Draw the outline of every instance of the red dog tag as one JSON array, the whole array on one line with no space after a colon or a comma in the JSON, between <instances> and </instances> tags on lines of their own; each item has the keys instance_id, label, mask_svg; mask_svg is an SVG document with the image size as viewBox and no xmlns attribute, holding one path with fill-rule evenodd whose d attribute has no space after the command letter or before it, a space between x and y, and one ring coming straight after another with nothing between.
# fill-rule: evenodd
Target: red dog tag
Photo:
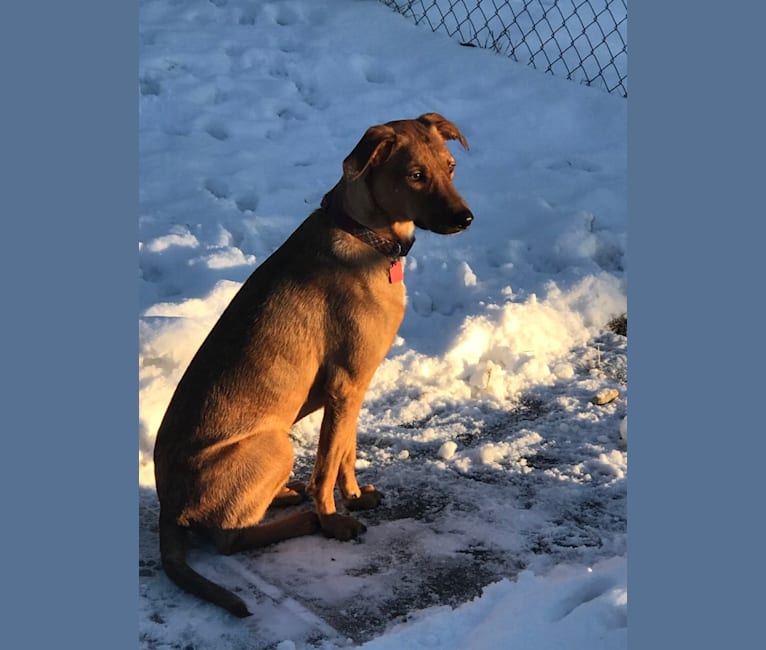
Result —
<instances>
[{"instance_id":1,"label":"red dog tag","mask_svg":"<svg viewBox=\"0 0 766 650\"><path fill-rule=\"evenodd\" d=\"M391 284L402 283L404 275L402 261L398 259L391 264L389 271L389 280Z\"/></svg>"}]
</instances>

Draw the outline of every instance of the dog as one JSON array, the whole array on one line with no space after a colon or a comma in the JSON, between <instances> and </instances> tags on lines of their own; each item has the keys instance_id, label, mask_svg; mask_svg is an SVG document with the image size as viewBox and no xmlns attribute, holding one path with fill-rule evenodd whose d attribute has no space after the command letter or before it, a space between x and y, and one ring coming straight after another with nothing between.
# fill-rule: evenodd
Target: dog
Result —
<instances>
[{"instance_id":1,"label":"dog","mask_svg":"<svg viewBox=\"0 0 766 650\"><path fill-rule=\"evenodd\" d=\"M406 311L402 259L412 246L416 227L444 235L466 230L475 217L453 186L455 162L445 142L456 139L467 151L468 143L454 124L435 112L414 119L393 121L370 127L343 162L341 179L324 197L320 205L244 283L199 348L177 386L159 428L154 449L156 487L160 504L159 531L162 566L170 579L180 587L241 617L251 615L242 599L196 572L186 563L190 530L209 538L219 553L228 554L318 532L341 541L358 537L366 528L356 518L337 512L333 489L338 486L344 507L351 512L378 507L383 495L372 485L359 486L355 474L357 418L372 376L391 346ZM296 421L324 407L314 469L307 485L290 479L295 454L287 432ZM261 523L269 506L298 504L311 496L316 510L302 511Z\"/></svg>"}]
</instances>

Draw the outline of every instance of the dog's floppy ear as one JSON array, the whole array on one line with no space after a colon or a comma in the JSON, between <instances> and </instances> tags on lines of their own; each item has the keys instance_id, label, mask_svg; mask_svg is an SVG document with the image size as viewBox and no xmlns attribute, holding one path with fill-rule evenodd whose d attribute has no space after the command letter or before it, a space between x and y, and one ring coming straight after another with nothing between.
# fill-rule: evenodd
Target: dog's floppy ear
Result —
<instances>
[{"instance_id":1,"label":"dog's floppy ear","mask_svg":"<svg viewBox=\"0 0 766 650\"><path fill-rule=\"evenodd\" d=\"M417 118L417 120L429 127L434 127L441 136L446 140L458 140L465 150L469 149L468 143L455 124L448 120L438 113L426 113Z\"/></svg>"},{"instance_id":2,"label":"dog's floppy ear","mask_svg":"<svg viewBox=\"0 0 766 650\"><path fill-rule=\"evenodd\" d=\"M346 179L350 181L356 180L366 171L369 166L376 166L385 162L390 156L393 150L396 139L396 133L392 127L385 125L377 125L368 128L363 137L343 162L343 172Z\"/></svg>"}]
</instances>

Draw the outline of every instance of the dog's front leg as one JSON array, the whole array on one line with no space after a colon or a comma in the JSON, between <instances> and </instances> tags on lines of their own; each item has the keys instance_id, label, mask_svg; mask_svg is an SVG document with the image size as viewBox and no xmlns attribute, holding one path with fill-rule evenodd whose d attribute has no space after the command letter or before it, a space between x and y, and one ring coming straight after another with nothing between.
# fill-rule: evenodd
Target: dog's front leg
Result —
<instances>
[{"instance_id":1,"label":"dog's front leg","mask_svg":"<svg viewBox=\"0 0 766 650\"><path fill-rule=\"evenodd\" d=\"M336 385L329 393L320 430L320 436L314 470L306 490L314 499L323 533L329 537L346 540L356 537L366 529L362 523L351 517L336 513L334 487L339 478L344 499L358 497L361 491L353 475L353 468L356 445L356 423L365 392L348 385L354 382L343 382L342 386ZM351 465L352 473L350 479L347 469Z\"/></svg>"},{"instance_id":2,"label":"dog's front leg","mask_svg":"<svg viewBox=\"0 0 766 650\"><path fill-rule=\"evenodd\" d=\"M344 505L350 510L355 511L372 509L379 506L384 496L372 485L359 486L355 476L356 450L356 435L353 441L353 446L342 459L339 472L337 485L340 489Z\"/></svg>"}]
</instances>

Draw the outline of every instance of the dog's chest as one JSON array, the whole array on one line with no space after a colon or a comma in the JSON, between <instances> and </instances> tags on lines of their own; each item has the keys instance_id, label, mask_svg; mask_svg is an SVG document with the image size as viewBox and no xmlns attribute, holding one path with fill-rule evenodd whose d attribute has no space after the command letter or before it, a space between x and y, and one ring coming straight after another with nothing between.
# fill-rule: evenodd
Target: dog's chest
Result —
<instances>
[{"instance_id":1,"label":"dog's chest","mask_svg":"<svg viewBox=\"0 0 766 650\"><path fill-rule=\"evenodd\" d=\"M381 322L385 322L391 327L397 330L404 317L406 302L406 291L404 285L401 283L397 285L390 285L386 286L382 296L379 294L376 307L377 317Z\"/></svg>"},{"instance_id":2,"label":"dog's chest","mask_svg":"<svg viewBox=\"0 0 766 650\"><path fill-rule=\"evenodd\" d=\"M406 289L403 282L393 283L389 282L387 278L378 278L371 288L370 298L368 306L369 310L367 316L376 323L374 329L387 335L393 336L398 329L404 317L406 302Z\"/></svg>"}]
</instances>

